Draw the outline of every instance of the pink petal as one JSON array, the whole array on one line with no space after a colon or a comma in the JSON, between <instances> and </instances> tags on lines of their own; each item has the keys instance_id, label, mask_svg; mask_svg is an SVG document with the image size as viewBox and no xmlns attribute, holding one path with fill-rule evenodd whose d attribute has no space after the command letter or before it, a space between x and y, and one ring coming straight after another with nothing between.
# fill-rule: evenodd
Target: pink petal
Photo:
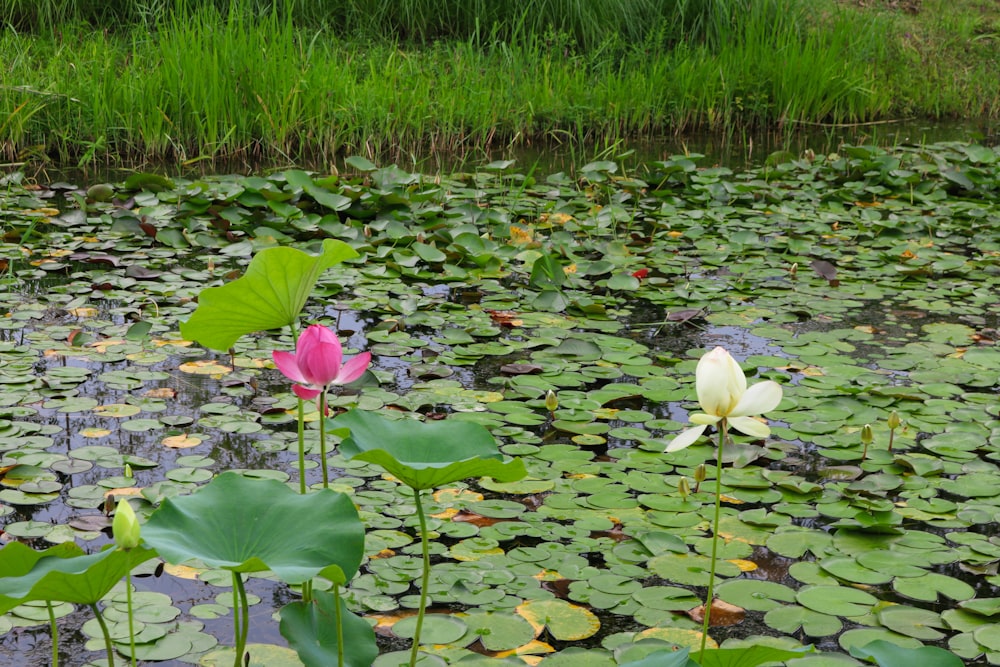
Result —
<instances>
[{"instance_id":1,"label":"pink petal","mask_svg":"<svg viewBox=\"0 0 1000 667\"><path fill-rule=\"evenodd\" d=\"M272 358L279 371L286 377L294 382L304 383L307 382L298 366L296 355L290 352L284 351L272 351Z\"/></svg>"},{"instance_id":2,"label":"pink petal","mask_svg":"<svg viewBox=\"0 0 1000 667\"><path fill-rule=\"evenodd\" d=\"M371 356L371 352L365 352L355 356L344 364L334 384L348 384L360 378L364 373L370 364Z\"/></svg>"},{"instance_id":3,"label":"pink petal","mask_svg":"<svg viewBox=\"0 0 1000 667\"><path fill-rule=\"evenodd\" d=\"M313 389L298 384L292 385L292 390L295 395L304 400L310 400L316 398L323 391L320 389Z\"/></svg>"},{"instance_id":4,"label":"pink petal","mask_svg":"<svg viewBox=\"0 0 1000 667\"><path fill-rule=\"evenodd\" d=\"M342 350L339 341L335 344L323 342L317 342L307 347L299 363L303 370L303 374L310 380L309 384L320 386L326 386L336 381L341 372Z\"/></svg>"}]
</instances>

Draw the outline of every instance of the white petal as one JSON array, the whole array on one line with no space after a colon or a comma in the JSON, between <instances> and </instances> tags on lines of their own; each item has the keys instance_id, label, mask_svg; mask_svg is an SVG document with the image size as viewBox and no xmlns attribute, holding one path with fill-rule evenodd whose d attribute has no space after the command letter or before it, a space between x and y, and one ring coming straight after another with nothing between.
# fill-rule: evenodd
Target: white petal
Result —
<instances>
[{"instance_id":1,"label":"white petal","mask_svg":"<svg viewBox=\"0 0 1000 667\"><path fill-rule=\"evenodd\" d=\"M735 407L746 389L746 380L745 375L739 365L723 347L717 347L701 358L696 368L696 386L699 403L705 412L712 415L725 416Z\"/></svg>"},{"instance_id":2,"label":"white petal","mask_svg":"<svg viewBox=\"0 0 1000 667\"><path fill-rule=\"evenodd\" d=\"M729 418L728 422L733 428L747 435L758 438L766 438L771 434L768 425L751 417L746 416Z\"/></svg>"},{"instance_id":3,"label":"white petal","mask_svg":"<svg viewBox=\"0 0 1000 667\"><path fill-rule=\"evenodd\" d=\"M683 431L668 444L664 451L668 453L679 451L693 444L702 434L707 427L706 425L702 425Z\"/></svg>"},{"instance_id":4,"label":"white petal","mask_svg":"<svg viewBox=\"0 0 1000 667\"><path fill-rule=\"evenodd\" d=\"M782 390L780 385L773 381L763 381L753 385L742 396L739 402L728 416L735 417L753 415L760 415L775 409L782 399Z\"/></svg>"},{"instance_id":5,"label":"white petal","mask_svg":"<svg viewBox=\"0 0 1000 667\"><path fill-rule=\"evenodd\" d=\"M701 425L713 425L722 420L722 417L700 413L693 413L689 415L689 421L694 424Z\"/></svg>"}]
</instances>

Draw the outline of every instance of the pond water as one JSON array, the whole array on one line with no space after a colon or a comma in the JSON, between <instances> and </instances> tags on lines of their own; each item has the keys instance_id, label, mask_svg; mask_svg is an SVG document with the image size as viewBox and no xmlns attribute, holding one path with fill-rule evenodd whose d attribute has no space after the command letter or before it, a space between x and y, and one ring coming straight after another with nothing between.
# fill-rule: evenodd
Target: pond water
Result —
<instances>
[{"instance_id":1,"label":"pond water","mask_svg":"<svg viewBox=\"0 0 1000 667\"><path fill-rule=\"evenodd\" d=\"M199 290L237 277L253 253L280 243L315 251L320 237L339 238L360 254L322 276L302 319L337 327L349 354L370 349L374 362L367 383L334 396L332 406L474 421L491 429L507 455L523 457L530 475L523 484L471 479L436 493L428 511L433 517L432 611L469 630L433 649L443 665L520 648L530 664L622 664L649 646L693 645L701 626L684 614L705 596L715 473L709 440L668 456L661 452L695 410L694 367L704 350L723 345L751 375L781 382L786 397L768 417L773 435L764 441L741 437L726 452L719 597L745 610L743 622L711 630L713 640L814 645L823 654L794 664L856 664L846 652L873 639L949 647L971 664L1000 664L989 608L967 603L996 597L1000 500L994 482L1000 450L1000 237L1000 151L951 143L894 149L850 148L840 158L737 171L666 156L626 175L603 163L569 176L519 173L526 163L428 179L390 167L312 184L352 200L337 211L295 186L302 174L184 179L152 189L117 187L114 202L83 202L80 193L27 188L8 178L4 197L6 290L0 302L0 447L2 538L42 548L71 539L93 552L108 542L105 497L136 493L140 516L170 495L190 493L225 470L296 482L295 398L270 361L270 350L292 348L287 332L242 337L230 356L183 341L177 326L193 314ZM351 494L368 528L367 561L347 592L352 609L377 622L382 651L403 650L409 642L391 627L416 606L415 511L412 499L379 469L332 454L333 488ZM215 664L212 651L233 641L227 573L159 566L152 560L133 579L145 615L142 659L152 665ZM0 618L3 664L44 665L50 653L47 620L36 606ZM272 578L251 576L251 642L284 645L273 613L297 594ZM99 661L103 653L87 608L58 607L64 664ZM595 632L572 637L556 627L535 633L516 609L532 600L563 600L571 617L589 612L600 622ZM320 483L315 410L307 430L311 486ZM705 487L683 498L677 485L708 461ZM554 261L562 277L546 282L532 268L538 261ZM876 435L866 452L859 437L865 423ZM885 421L894 410L904 424L891 435ZM543 405L549 389L560 398L553 415ZM514 617L486 643L482 630Z\"/></svg>"}]
</instances>

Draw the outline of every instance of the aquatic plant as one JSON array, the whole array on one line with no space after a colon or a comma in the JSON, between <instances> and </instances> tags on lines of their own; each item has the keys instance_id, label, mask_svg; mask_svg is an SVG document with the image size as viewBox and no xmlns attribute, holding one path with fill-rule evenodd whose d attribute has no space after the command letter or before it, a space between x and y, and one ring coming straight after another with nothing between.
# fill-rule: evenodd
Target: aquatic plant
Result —
<instances>
[{"instance_id":1,"label":"aquatic plant","mask_svg":"<svg viewBox=\"0 0 1000 667\"><path fill-rule=\"evenodd\" d=\"M757 438L767 437L770 433L768 426L752 417L775 409L782 399L781 386L770 380L757 383L748 389L746 376L736 360L723 347L717 347L700 358L696 368L696 389L699 403L705 413L692 413L689 418L696 426L683 432L672 440L664 450L668 453L676 452L691 445L711 425L716 425L719 433L717 446L715 504L712 527L712 543L710 571L704 611L701 651L705 651L713 602L718 549L722 486L723 448L728 441L728 427Z\"/></svg>"},{"instance_id":2,"label":"aquatic plant","mask_svg":"<svg viewBox=\"0 0 1000 667\"><path fill-rule=\"evenodd\" d=\"M296 344L296 352L274 351L272 357L279 370L294 383L293 392L302 400L318 399L317 408L321 417L327 414L326 392L331 385L343 385L356 381L364 374L371 360L371 353L366 351L343 363L342 347L336 331L320 325L310 325L300 335ZM323 488L328 488L329 482L325 429L320 429L320 458ZM300 416L300 430L303 423Z\"/></svg>"},{"instance_id":3,"label":"aquatic plant","mask_svg":"<svg viewBox=\"0 0 1000 667\"><path fill-rule=\"evenodd\" d=\"M422 571L417 619L413 638L409 667L416 665L428 595L430 568L429 539L426 517L421 498L422 491L467 478L487 476L502 482L514 481L524 477L526 471L520 459L505 460L490 432L478 424L453 420L419 422L408 419L389 419L376 413L355 409L329 420L325 427L343 438L339 449L346 458L376 463L412 490L421 541Z\"/></svg>"}]
</instances>

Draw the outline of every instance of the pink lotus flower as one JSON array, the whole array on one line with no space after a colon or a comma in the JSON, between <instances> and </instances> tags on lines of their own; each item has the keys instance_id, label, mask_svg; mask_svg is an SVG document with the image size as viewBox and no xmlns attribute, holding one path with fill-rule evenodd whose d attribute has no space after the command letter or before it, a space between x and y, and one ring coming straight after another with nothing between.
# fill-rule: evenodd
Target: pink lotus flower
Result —
<instances>
[{"instance_id":1,"label":"pink lotus flower","mask_svg":"<svg viewBox=\"0 0 1000 667\"><path fill-rule=\"evenodd\" d=\"M361 377L370 364L371 352L365 352L356 356L344 363L341 343L335 331L320 325L311 325L302 332L297 341L295 353L283 351L272 351L272 357L280 372L295 383L291 389L301 399L308 400L316 397L331 385L343 385L354 381Z\"/></svg>"}]
</instances>

